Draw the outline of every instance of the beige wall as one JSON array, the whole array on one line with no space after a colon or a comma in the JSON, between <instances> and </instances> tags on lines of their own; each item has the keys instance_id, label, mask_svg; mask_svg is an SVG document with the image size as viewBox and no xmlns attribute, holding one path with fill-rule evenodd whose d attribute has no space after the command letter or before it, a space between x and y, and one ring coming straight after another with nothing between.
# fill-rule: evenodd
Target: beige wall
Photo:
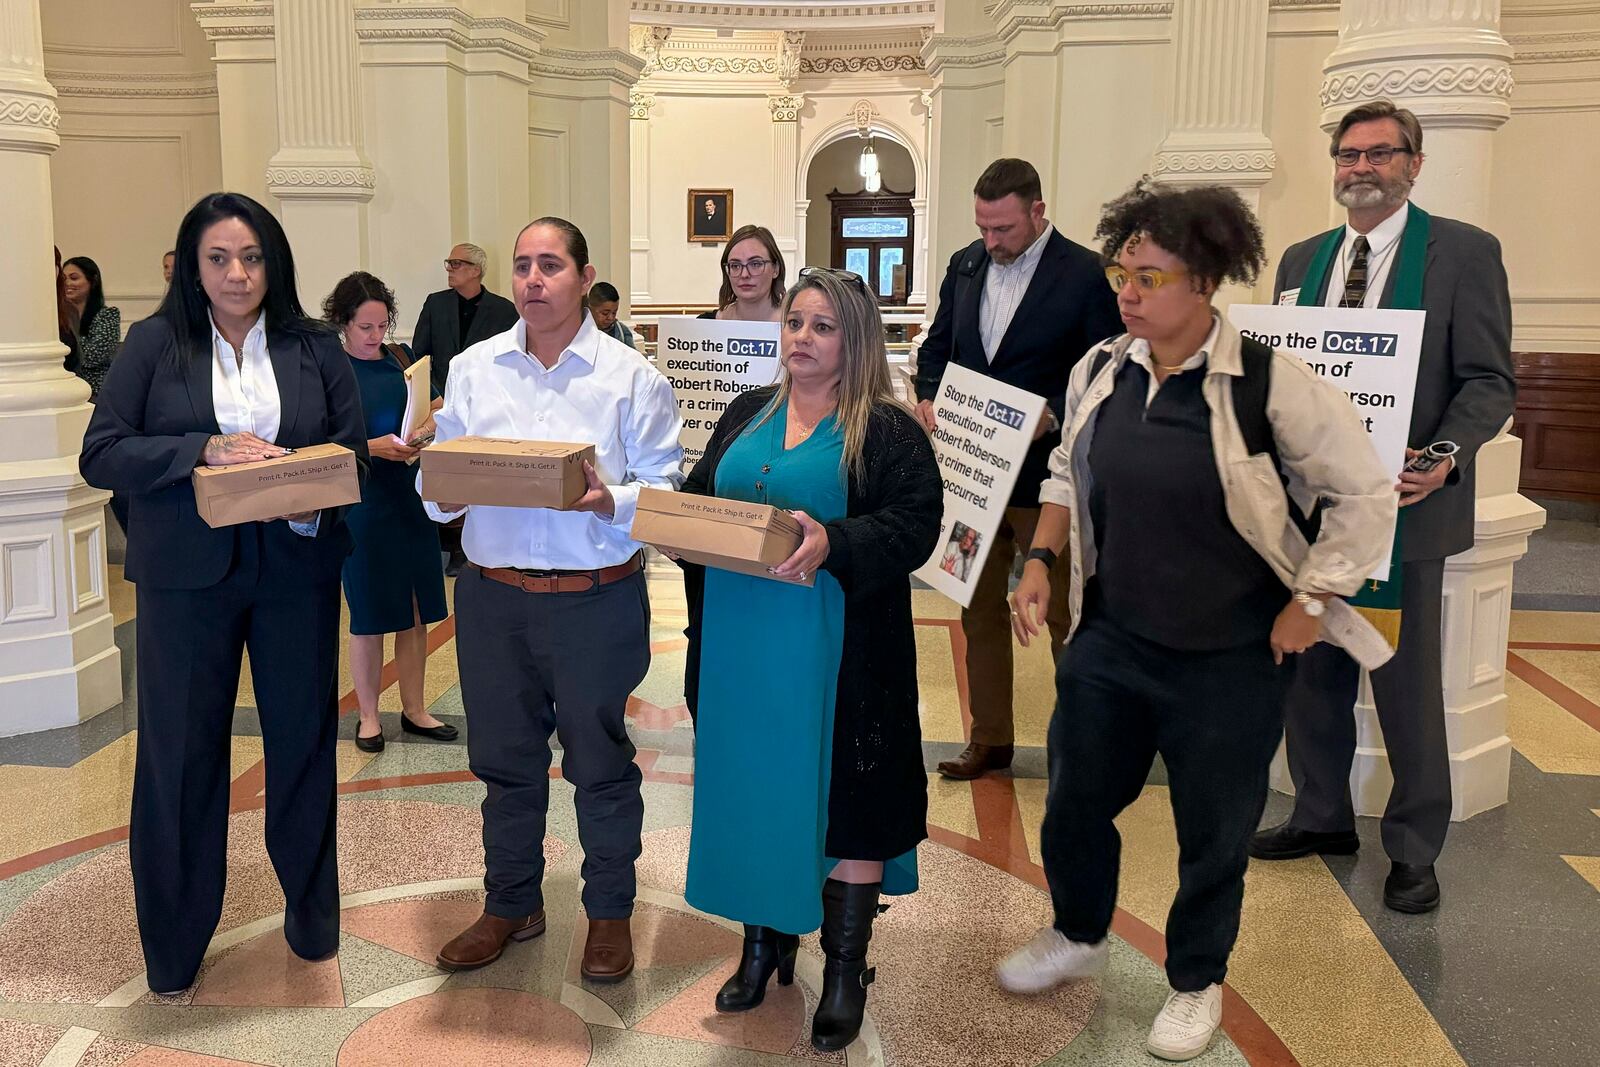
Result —
<instances>
[{"instance_id":1,"label":"beige wall","mask_svg":"<svg viewBox=\"0 0 1600 1067\"><path fill-rule=\"evenodd\" d=\"M51 159L55 234L64 257L87 254L101 266L108 303L121 308L124 327L151 313L164 291L160 257L172 244L180 217L197 198L222 186L217 100L208 44L184 5L165 0L51 0L41 5L47 75L59 91L61 149Z\"/></svg>"},{"instance_id":2,"label":"beige wall","mask_svg":"<svg viewBox=\"0 0 1600 1067\"><path fill-rule=\"evenodd\" d=\"M831 204L826 195L830 192L854 193L863 189L858 167L862 144L858 137L829 144L815 156L806 175L806 191L811 203L807 219L806 264L829 266L831 247ZM909 153L901 146L891 141L876 139L874 144L885 189L917 196L915 167Z\"/></svg>"}]
</instances>

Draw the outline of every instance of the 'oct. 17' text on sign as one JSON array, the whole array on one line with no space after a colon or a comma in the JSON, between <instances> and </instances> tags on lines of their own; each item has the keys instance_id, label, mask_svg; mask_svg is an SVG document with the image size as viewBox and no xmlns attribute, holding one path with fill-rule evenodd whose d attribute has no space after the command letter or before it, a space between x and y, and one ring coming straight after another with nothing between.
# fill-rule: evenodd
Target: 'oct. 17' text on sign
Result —
<instances>
[{"instance_id":1,"label":"'oct. 17' text on sign","mask_svg":"<svg viewBox=\"0 0 1600 1067\"><path fill-rule=\"evenodd\" d=\"M1301 356L1313 371L1326 378L1343 378L1349 376L1354 360L1323 361L1307 357L1307 353L1328 356L1395 356L1399 336L1389 333L1323 330L1320 338L1314 333L1303 333L1291 330L1281 335L1242 329L1241 335L1272 348L1289 350ZM1398 405L1395 394L1345 390L1349 398L1357 408L1394 408ZM1373 428L1373 417L1363 415L1362 419L1369 433Z\"/></svg>"}]
</instances>

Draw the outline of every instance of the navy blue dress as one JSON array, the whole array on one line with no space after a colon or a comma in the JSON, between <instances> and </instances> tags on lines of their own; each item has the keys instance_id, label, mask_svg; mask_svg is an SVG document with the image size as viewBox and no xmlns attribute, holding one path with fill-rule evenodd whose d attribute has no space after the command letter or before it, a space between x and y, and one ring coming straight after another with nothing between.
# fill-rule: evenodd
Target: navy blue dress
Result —
<instances>
[{"instance_id":1,"label":"navy blue dress","mask_svg":"<svg viewBox=\"0 0 1600 1067\"><path fill-rule=\"evenodd\" d=\"M414 624L413 597L423 623L439 622L448 615L437 525L426 515L415 486L415 465L373 457L360 504L350 509L345 519L354 537L354 547L342 570L343 587L350 612L351 635L375 635L410 630ZM350 358L360 392L368 439L399 431L407 396L402 368L385 349L382 359L371 360Z\"/></svg>"}]
</instances>

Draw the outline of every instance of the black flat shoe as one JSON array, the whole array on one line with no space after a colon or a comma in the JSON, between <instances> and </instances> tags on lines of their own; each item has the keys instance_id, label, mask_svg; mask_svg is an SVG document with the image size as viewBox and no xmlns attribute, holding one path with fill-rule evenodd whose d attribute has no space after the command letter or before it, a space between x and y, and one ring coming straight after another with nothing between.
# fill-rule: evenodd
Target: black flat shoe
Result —
<instances>
[{"instance_id":1,"label":"black flat shoe","mask_svg":"<svg viewBox=\"0 0 1600 1067\"><path fill-rule=\"evenodd\" d=\"M358 734L355 739L355 743L358 749L365 752L374 753L383 752L385 745L384 735L380 733L367 738Z\"/></svg>"},{"instance_id":2,"label":"black flat shoe","mask_svg":"<svg viewBox=\"0 0 1600 1067\"><path fill-rule=\"evenodd\" d=\"M1248 847L1249 856L1264 860L1287 860L1315 854L1330 855L1349 855L1358 852L1360 841L1355 831L1321 832L1300 829L1286 823L1279 826L1259 831L1253 835Z\"/></svg>"},{"instance_id":3,"label":"black flat shoe","mask_svg":"<svg viewBox=\"0 0 1600 1067\"><path fill-rule=\"evenodd\" d=\"M459 735L457 728L452 725L444 724L434 727L423 727L416 724L402 714L400 718L403 731L435 740L448 742L456 740Z\"/></svg>"},{"instance_id":4,"label":"black flat shoe","mask_svg":"<svg viewBox=\"0 0 1600 1067\"><path fill-rule=\"evenodd\" d=\"M1384 903L1389 909L1406 914L1422 914L1436 909L1440 901L1440 888L1432 865L1423 865L1394 862L1384 888Z\"/></svg>"}]
</instances>

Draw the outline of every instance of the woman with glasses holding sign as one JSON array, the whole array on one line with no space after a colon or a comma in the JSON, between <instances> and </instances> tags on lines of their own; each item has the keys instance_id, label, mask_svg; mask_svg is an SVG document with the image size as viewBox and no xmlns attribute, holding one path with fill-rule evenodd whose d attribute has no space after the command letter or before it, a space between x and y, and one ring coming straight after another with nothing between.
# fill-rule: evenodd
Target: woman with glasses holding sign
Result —
<instances>
[{"instance_id":1,"label":"woman with glasses holding sign","mask_svg":"<svg viewBox=\"0 0 1600 1067\"><path fill-rule=\"evenodd\" d=\"M725 246L721 258L722 280L717 310L704 313L698 318L711 319L774 322L780 319L780 310L785 294L786 265L773 234L765 226L747 225L736 230Z\"/></svg>"},{"instance_id":2,"label":"woman with glasses holding sign","mask_svg":"<svg viewBox=\"0 0 1600 1067\"><path fill-rule=\"evenodd\" d=\"M696 908L746 923L742 960L715 998L718 1012L740 1012L759 1006L774 970L784 985L793 979L798 935L819 928L827 963L811 1039L820 1050L844 1049L860 1031L871 972L865 960L880 896L916 889L915 847L925 837L926 781L921 750L909 575L933 553L941 529L942 487L930 440L912 413L893 397L877 302L855 273L807 267L782 305L781 382L740 396L729 405L682 490L792 509L805 532L801 547L766 578L706 568L703 599L695 606L689 660L701 663L695 799L686 897Z\"/></svg>"},{"instance_id":3,"label":"woman with glasses holding sign","mask_svg":"<svg viewBox=\"0 0 1600 1067\"><path fill-rule=\"evenodd\" d=\"M1140 795L1157 752L1165 762L1180 851L1179 887L1167 924L1169 997L1150 1031L1146 1048L1157 1057L1184 1061L1205 1051L1221 1018L1221 986L1240 921L1248 843L1264 807L1270 762L1282 735L1286 658L1323 638L1377 662L1390 653L1382 638L1343 601L1385 557L1396 511L1391 483L1348 399L1298 360L1244 338L1211 306L1221 283L1252 284L1265 260L1260 226L1237 194L1224 187L1171 188L1143 183L1105 207L1097 232L1127 332L1090 352L1072 371L1061 443L1052 453L1033 550L1012 601L1013 629L1024 646L1041 631L1050 596L1048 569L1070 538L1073 631L1057 665L1058 704L1049 731L1050 783L1041 853L1053 898L1055 922L998 965L999 984L1012 992L1035 993L1103 970L1117 887L1120 839L1112 820ZM1320 530L1300 519L1294 503L1320 500Z\"/></svg>"}]
</instances>

